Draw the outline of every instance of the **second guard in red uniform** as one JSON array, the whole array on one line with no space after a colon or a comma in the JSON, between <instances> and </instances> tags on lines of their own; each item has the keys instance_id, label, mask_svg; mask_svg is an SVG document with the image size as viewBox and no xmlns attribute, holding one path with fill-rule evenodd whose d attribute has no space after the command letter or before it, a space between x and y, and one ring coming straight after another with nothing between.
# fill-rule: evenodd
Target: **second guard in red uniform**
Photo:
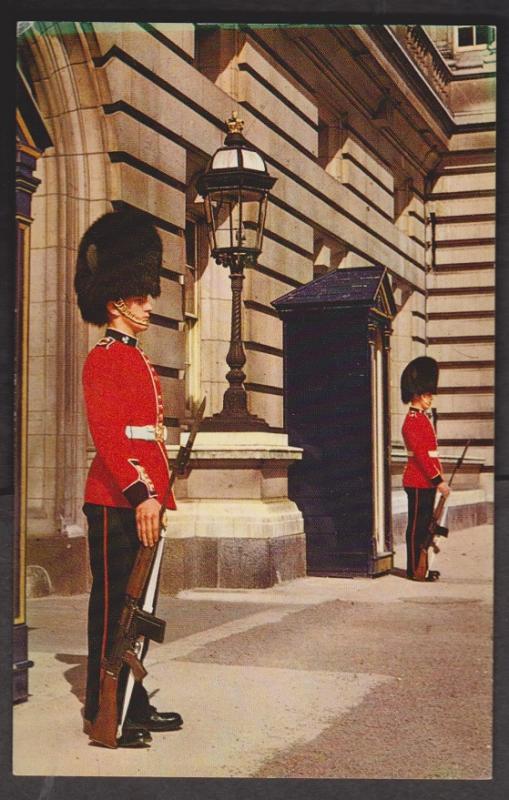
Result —
<instances>
[{"instance_id":1,"label":"second guard in red uniform","mask_svg":"<svg viewBox=\"0 0 509 800\"><path fill-rule=\"evenodd\" d=\"M437 490L448 497L450 489L443 477L434 425L430 416L433 397L437 390L438 378L438 363L432 358L423 356L415 359L407 365L401 376L401 392L402 402L410 404L402 429L403 438L406 446L408 459L403 475L403 484L408 500L408 520L406 534L407 558L407 578L414 579L421 549L426 539L433 512ZM426 580L433 581L440 577L437 571L427 570Z\"/></svg>"}]
</instances>

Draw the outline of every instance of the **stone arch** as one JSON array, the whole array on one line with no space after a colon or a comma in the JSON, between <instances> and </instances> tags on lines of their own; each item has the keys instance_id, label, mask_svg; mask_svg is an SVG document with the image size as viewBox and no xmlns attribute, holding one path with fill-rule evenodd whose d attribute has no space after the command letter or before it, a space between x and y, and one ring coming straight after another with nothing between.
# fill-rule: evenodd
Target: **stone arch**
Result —
<instances>
[{"instance_id":1,"label":"stone arch","mask_svg":"<svg viewBox=\"0 0 509 800\"><path fill-rule=\"evenodd\" d=\"M81 236L91 222L110 208L112 172L108 155L110 136L102 107L108 96L107 89L94 67L93 58L98 51L92 27L80 22L62 23L39 23L25 35L22 45L36 98L55 144L40 161L37 175L42 181L34 204L31 246L28 457L29 461L28 524L29 536L42 539L62 532L76 535L83 520L81 509L87 462L87 428L83 410L81 386L81 368L88 349L97 336L97 331L87 329L79 316L73 286L75 256Z\"/></svg>"}]
</instances>

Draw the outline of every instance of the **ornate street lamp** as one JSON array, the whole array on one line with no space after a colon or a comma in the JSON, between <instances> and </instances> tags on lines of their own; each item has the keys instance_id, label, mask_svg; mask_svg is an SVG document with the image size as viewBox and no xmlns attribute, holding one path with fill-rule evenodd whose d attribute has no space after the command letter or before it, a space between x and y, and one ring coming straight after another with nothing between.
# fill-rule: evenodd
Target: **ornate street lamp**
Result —
<instances>
[{"instance_id":1,"label":"ornate street lamp","mask_svg":"<svg viewBox=\"0 0 509 800\"><path fill-rule=\"evenodd\" d=\"M202 423L202 430L222 430L239 431L268 429L267 423L248 412L243 368L246 358L242 342L241 323L242 306L241 301L244 267L254 265L261 251L269 191L277 180L270 176L263 158L242 136L244 122L238 118L237 112L233 112L231 118L227 122L228 130L223 147L219 148L212 157L205 172L197 181L197 187L204 200L211 252L217 263L229 268L232 291L232 308L230 345L226 360L230 370L226 376L229 386L224 395L222 411Z\"/></svg>"}]
</instances>

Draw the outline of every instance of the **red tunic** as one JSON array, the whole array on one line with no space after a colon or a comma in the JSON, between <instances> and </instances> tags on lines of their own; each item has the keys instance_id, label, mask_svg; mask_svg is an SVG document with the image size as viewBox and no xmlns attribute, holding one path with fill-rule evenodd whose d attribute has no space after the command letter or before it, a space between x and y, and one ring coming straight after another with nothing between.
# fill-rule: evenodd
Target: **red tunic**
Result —
<instances>
[{"instance_id":1,"label":"red tunic","mask_svg":"<svg viewBox=\"0 0 509 800\"><path fill-rule=\"evenodd\" d=\"M442 482L441 465L438 455L429 455L437 452L437 440L434 427L428 416L418 408L410 407L401 430L408 454L408 461L403 474L403 486L415 488L431 488Z\"/></svg>"},{"instance_id":2,"label":"red tunic","mask_svg":"<svg viewBox=\"0 0 509 800\"><path fill-rule=\"evenodd\" d=\"M163 442L127 438L125 426L143 426L163 423L163 406L160 382L157 374L135 338L110 328L88 355L83 370L83 385L89 428L97 451L90 468L85 489L85 502L114 507L134 507L148 498L155 497L162 503L168 488L169 468ZM166 506L172 510L176 507L172 493L166 500Z\"/></svg>"}]
</instances>

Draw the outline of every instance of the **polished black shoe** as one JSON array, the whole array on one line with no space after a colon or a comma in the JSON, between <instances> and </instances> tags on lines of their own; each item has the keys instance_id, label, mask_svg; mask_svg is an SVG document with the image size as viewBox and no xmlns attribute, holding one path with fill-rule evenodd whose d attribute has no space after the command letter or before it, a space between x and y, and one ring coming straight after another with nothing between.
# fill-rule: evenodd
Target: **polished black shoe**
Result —
<instances>
[{"instance_id":1,"label":"polished black shoe","mask_svg":"<svg viewBox=\"0 0 509 800\"><path fill-rule=\"evenodd\" d=\"M436 570L429 570L427 575L425 579L428 582L433 582L438 580L440 576L440 572Z\"/></svg>"},{"instance_id":2,"label":"polished black shoe","mask_svg":"<svg viewBox=\"0 0 509 800\"><path fill-rule=\"evenodd\" d=\"M154 706L150 706L148 716L141 719L133 720L127 720L124 724L124 729L143 728L148 731L157 732L161 732L177 730L181 728L183 724L183 720L180 714L176 712L159 712Z\"/></svg>"},{"instance_id":3,"label":"polished black shoe","mask_svg":"<svg viewBox=\"0 0 509 800\"><path fill-rule=\"evenodd\" d=\"M149 747L149 744L152 740L152 736L148 730L138 724L134 724L130 726L125 725L121 736L117 740L117 747ZM89 720L84 719L83 724L83 732L90 736L91 732L92 724ZM94 742L95 745L100 743Z\"/></svg>"},{"instance_id":4,"label":"polished black shoe","mask_svg":"<svg viewBox=\"0 0 509 800\"><path fill-rule=\"evenodd\" d=\"M139 728L124 728L121 736L117 740L117 746L120 748L149 748L152 738L146 729L137 727Z\"/></svg>"}]
</instances>

